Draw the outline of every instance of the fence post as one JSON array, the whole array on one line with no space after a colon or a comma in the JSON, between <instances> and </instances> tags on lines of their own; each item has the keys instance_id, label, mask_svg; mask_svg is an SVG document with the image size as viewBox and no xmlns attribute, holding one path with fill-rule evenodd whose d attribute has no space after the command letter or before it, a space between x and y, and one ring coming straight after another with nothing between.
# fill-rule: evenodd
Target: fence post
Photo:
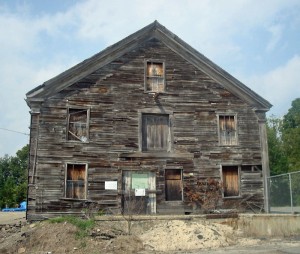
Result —
<instances>
[{"instance_id":1,"label":"fence post","mask_svg":"<svg viewBox=\"0 0 300 254\"><path fill-rule=\"evenodd\" d=\"M288 173L289 177L289 183L290 193L291 207L291 212L293 215L293 201L292 188L291 173Z\"/></svg>"}]
</instances>

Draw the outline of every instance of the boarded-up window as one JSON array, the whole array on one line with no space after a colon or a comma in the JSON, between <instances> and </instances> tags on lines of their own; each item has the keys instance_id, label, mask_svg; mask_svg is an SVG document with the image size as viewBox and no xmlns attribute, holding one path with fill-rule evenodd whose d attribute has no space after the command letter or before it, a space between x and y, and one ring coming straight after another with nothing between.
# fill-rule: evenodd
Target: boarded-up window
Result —
<instances>
[{"instance_id":1,"label":"boarded-up window","mask_svg":"<svg viewBox=\"0 0 300 254\"><path fill-rule=\"evenodd\" d=\"M146 62L145 73L145 89L146 91L157 92L163 92L165 89L165 83L164 64L163 62L153 61L148 61Z\"/></svg>"},{"instance_id":2,"label":"boarded-up window","mask_svg":"<svg viewBox=\"0 0 300 254\"><path fill-rule=\"evenodd\" d=\"M66 198L83 199L87 198L86 197L86 164L67 164L66 183Z\"/></svg>"},{"instance_id":3,"label":"boarded-up window","mask_svg":"<svg viewBox=\"0 0 300 254\"><path fill-rule=\"evenodd\" d=\"M143 114L142 117L142 150L145 151L168 151L169 149L170 130L169 115L161 114Z\"/></svg>"},{"instance_id":4,"label":"boarded-up window","mask_svg":"<svg viewBox=\"0 0 300 254\"><path fill-rule=\"evenodd\" d=\"M235 115L219 115L219 137L220 145L237 145L237 138L236 123L236 119Z\"/></svg>"},{"instance_id":5,"label":"boarded-up window","mask_svg":"<svg viewBox=\"0 0 300 254\"><path fill-rule=\"evenodd\" d=\"M224 197L230 197L239 196L239 171L238 166L223 166L222 169L223 183L224 193Z\"/></svg>"},{"instance_id":6,"label":"boarded-up window","mask_svg":"<svg viewBox=\"0 0 300 254\"><path fill-rule=\"evenodd\" d=\"M182 171L177 169L166 169L165 172L165 187L166 201L181 201L182 199Z\"/></svg>"},{"instance_id":7,"label":"boarded-up window","mask_svg":"<svg viewBox=\"0 0 300 254\"><path fill-rule=\"evenodd\" d=\"M68 132L67 136L68 140L72 140L86 142L88 141L88 118L89 113L88 109L71 109L70 107L68 115Z\"/></svg>"}]
</instances>

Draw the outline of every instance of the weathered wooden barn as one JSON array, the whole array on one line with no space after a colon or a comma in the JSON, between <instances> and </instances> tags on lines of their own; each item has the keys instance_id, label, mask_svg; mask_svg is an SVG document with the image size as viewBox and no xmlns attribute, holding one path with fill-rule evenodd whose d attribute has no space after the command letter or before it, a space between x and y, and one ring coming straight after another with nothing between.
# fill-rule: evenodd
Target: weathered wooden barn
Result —
<instances>
[{"instance_id":1,"label":"weathered wooden barn","mask_svg":"<svg viewBox=\"0 0 300 254\"><path fill-rule=\"evenodd\" d=\"M97 204L103 210L119 213L133 209L136 213L161 214L186 214L200 211L207 207L212 196L217 197L215 207L220 208L247 208L248 199L260 206L267 203L265 183L265 179L269 171L265 120L265 114L272 105L194 49L156 21L28 92L26 100L30 108L31 119L30 128L30 157L28 181L28 204L27 219L34 220L61 214L78 214L91 203ZM220 184L215 192L210 186L211 182Z\"/></svg>"}]
</instances>

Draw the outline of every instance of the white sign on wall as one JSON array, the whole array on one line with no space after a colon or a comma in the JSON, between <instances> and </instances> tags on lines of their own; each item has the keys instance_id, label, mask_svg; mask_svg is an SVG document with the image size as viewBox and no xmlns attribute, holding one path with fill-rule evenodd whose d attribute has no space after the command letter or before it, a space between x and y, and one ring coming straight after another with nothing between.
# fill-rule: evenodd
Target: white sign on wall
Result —
<instances>
[{"instance_id":1,"label":"white sign on wall","mask_svg":"<svg viewBox=\"0 0 300 254\"><path fill-rule=\"evenodd\" d=\"M105 181L105 190L117 190L117 181Z\"/></svg>"},{"instance_id":2,"label":"white sign on wall","mask_svg":"<svg viewBox=\"0 0 300 254\"><path fill-rule=\"evenodd\" d=\"M135 189L135 196L145 196L145 189Z\"/></svg>"}]
</instances>

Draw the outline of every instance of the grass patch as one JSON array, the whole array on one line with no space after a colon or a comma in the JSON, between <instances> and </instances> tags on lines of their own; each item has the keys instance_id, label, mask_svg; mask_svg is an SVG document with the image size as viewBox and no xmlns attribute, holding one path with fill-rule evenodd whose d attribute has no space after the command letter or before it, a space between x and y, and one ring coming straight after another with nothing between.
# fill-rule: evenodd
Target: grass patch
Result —
<instances>
[{"instance_id":1,"label":"grass patch","mask_svg":"<svg viewBox=\"0 0 300 254\"><path fill-rule=\"evenodd\" d=\"M95 225L95 221L92 219L88 219L88 220L73 216L61 216L63 217L50 218L48 221L51 223L63 223L67 222L77 227L78 231L76 233L76 238L79 239L86 237L88 234L88 230L94 227Z\"/></svg>"}]
</instances>

